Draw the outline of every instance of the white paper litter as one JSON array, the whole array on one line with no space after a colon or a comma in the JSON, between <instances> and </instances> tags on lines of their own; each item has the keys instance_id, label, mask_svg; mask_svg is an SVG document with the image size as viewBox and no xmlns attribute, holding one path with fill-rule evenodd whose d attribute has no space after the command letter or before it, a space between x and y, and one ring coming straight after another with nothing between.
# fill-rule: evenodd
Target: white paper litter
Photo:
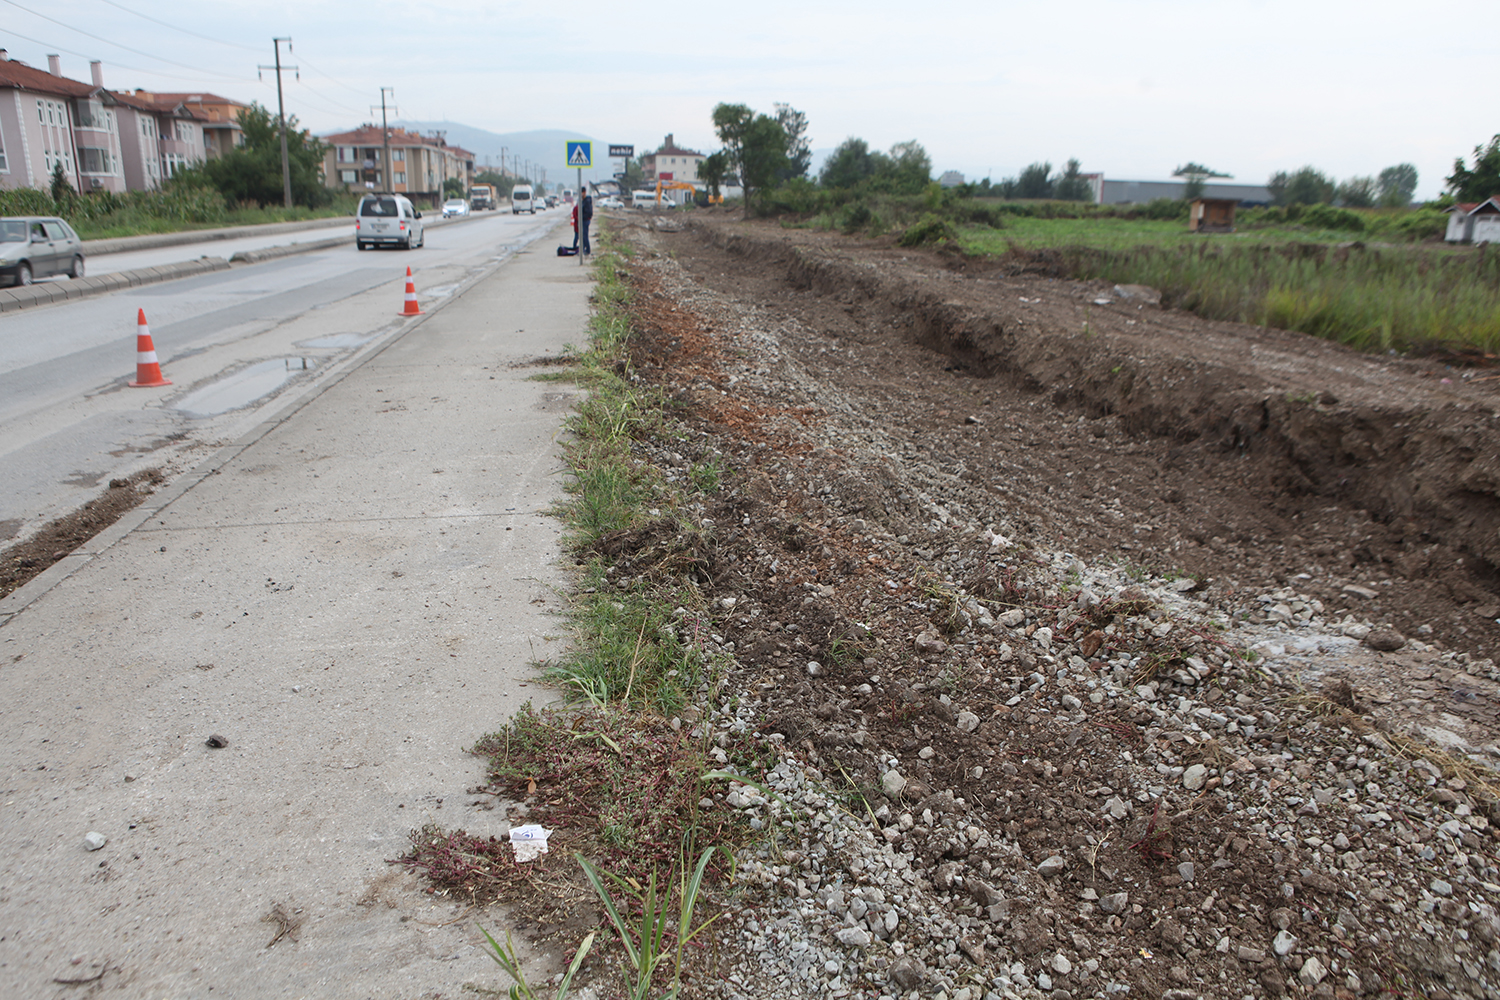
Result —
<instances>
[{"instance_id":1,"label":"white paper litter","mask_svg":"<svg viewBox=\"0 0 1500 1000\"><path fill-rule=\"evenodd\" d=\"M509 835L517 862L528 862L548 852L547 839L551 832L536 824L530 824L510 829Z\"/></svg>"}]
</instances>

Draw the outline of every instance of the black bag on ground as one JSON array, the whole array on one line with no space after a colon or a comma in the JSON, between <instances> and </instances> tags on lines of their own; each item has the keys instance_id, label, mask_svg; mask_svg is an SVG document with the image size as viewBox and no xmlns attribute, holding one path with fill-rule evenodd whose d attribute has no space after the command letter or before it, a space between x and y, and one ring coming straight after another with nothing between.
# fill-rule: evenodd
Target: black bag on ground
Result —
<instances>
[{"instance_id":1,"label":"black bag on ground","mask_svg":"<svg viewBox=\"0 0 1500 1000\"><path fill-rule=\"evenodd\" d=\"M557 256L561 257L576 256L579 252L577 247L573 247L559 246L557 249Z\"/></svg>"}]
</instances>

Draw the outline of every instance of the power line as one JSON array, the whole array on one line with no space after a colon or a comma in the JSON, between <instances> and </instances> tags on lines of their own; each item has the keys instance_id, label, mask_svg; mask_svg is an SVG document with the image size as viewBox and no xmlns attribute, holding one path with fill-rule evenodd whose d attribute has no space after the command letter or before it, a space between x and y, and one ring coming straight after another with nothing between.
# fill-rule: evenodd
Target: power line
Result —
<instances>
[{"instance_id":1,"label":"power line","mask_svg":"<svg viewBox=\"0 0 1500 1000\"><path fill-rule=\"evenodd\" d=\"M0 29L0 33L7 34L43 47L45 49L75 56L92 61L94 56L25 35L6 27ZM187 78L153 69L145 69L117 62L110 61L108 65L112 69L119 69L131 72L146 73L170 79L188 82L201 83L201 77Z\"/></svg>"},{"instance_id":2,"label":"power line","mask_svg":"<svg viewBox=\"0 0 1500 1000\"><path fill-rule=\"evenodd\" d=\"M114 0L102 0L102 2L133 15L191 36L219 44L251 51L259 51L258 49L238 43L225 41L198 33L142 13L122 5Z\"/></svg>"},{"instance_id":3,"label":"power line","mask_svg":"<svg viewBox=\"0 0 1500 1000\"><path fill-rule=\"evenodd\" d=\"M197 67L161 57L82 30L49 16L30 9L12 0L0 0L18 9L83 35L149 58L154 60L194 71L201 74L239 81L240 78L201 69Z\"/></svg>"},{"instance_id":4,"label":"power line","mask_svg":"<svg viewBox=\"0 0 1500 1000\"><path fill-rule=\"evenodd\" d=\"M322 76L360 96L365 96L365 92L343 82L335 78L309 63L302 57L302 62L310 69Z\"/></svg>"}]
</instances>

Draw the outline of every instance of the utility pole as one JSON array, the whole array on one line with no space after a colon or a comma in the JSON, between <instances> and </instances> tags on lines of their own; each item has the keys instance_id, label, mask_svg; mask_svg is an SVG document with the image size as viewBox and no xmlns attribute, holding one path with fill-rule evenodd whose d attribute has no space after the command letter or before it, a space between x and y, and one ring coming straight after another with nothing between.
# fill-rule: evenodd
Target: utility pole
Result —
<instances>
[{"instance_id":1,"label":"utility pole","mask_svg":"<svg viewBox=\"0 0 1500 1000\"><path fill-rule=\"evenodd\" d=\"M508 147L502 147L500 161L500 173L502 177L506 175L505 163Z\"/></svg>"},{"instance_id":2,"label":"utility pole","mask_svg":"<svg viewBox=\"0 0 1500 1000\"><path fill-rule=\"evenodd\" d=\"M384 149L383 158L384 156L383 171L385 193L393 193L393 186L390 153L390 134L387 122L387 106L386 97L387 93L394 94L394 89L389 87L381 87L381 96L382 133ZM374 110L373 104L370 110Z\"/></svg>"},{"instance_id":3,"label":"utility pole","mask_svg":"<svg viewBox=\"0 0 1500 1000\"><path fill-rule=\"evenodd\" d=\"M258 66L258 71L275 70L277 81L281 155L284 185L284 203L287 208L292 207L292 199L286 117L284 106L282 79L282 69L294 71L300 81L300 69L295 66L283 66L280 59L279 46L282 41L287 42L289 54L292 50L290 37L277 37L272 39L275 49L275 66Z\"/></svg>"}]
</instances>

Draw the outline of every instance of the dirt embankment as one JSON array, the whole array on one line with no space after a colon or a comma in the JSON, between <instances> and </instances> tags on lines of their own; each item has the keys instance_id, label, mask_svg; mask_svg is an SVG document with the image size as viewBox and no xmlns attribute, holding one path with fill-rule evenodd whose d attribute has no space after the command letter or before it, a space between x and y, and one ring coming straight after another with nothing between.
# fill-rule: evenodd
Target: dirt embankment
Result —
<instances>
[{"instance_id":1,"label":"dirt embankment","mask_svg":"<svg viewBox=\"0 0 1500 1000\"><path fill-rule=\"evenodd\" d=\"M947 356L959 372L1033 395L1061 415L1073 412L1094 421L1107 417L1187 480L1162 490L1161 502L1174 505L1185 494L1214 495L1208 510L1178 520L1189 539L1223 539L1214 549L1274 547L1285 566L1268 567L1270 578L1328 561L1352 572L1398 577L1421 592L1403 625L1432 628L1457 644L1493 651L1500 604L1500 378L1432 363L1366 355L1300 334L1213 321L1157 307L1148 291L1052 278L1016 261L980 262L769 227L699 223L679 239L701 242L740 279L753 272L750 288L783 298L770 304L822 327L827 336L875 343L884 337L919 344ZM1181 568L1198 574L1222 571L1187 552ZM1244 530L1244 522L1258 520L1266 530Z\"/></svg>"},{"instance_id":2,"label":"dirt embankment","mask_svg":"<svg viewBox=\"0 0 1500 1000\"><path fill-rule=\"evenodd\" d=\"M685 482L705 462L728 466L723 487L691 508L709 545L693 550L693 578L716 610L710 652L732 657L726 689L694 710L731 761L793 802L790 813L740 788L699 804L786 830L780 851L747 855L713 979L721 996L1173 997L1487 997L1500 987L1500 802L1486 766L1499 758L1493 576L1478 556L1495 491L1477 485L1491 453L1492 383L1397 359L1367 358L1294 335L1200 321L1099 286L818 234L704 216L676 231L635 232L633 375L664 389L682 423L669 441L638 441L638 456ZM641 587L674 561L650 526L609 540L617 587Z\"/></svg>"}]
</instances>

